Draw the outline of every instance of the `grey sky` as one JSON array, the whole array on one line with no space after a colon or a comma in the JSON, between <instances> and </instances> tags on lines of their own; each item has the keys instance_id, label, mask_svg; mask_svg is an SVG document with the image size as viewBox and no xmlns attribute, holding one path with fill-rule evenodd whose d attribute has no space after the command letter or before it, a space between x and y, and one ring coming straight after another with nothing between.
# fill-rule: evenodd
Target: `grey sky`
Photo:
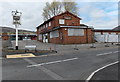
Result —
<instances>
[{"instance_id":1,"label":"grey sky","mask_svg":"<svg viewBox=\"0 0 120 82\"><path fill-rule=\"evenodd\" d=\"M13 27L14 29L14 25L12 25L12 18L11 11L16 10L16 9L21 12L22 12L22 19L21 21L22 25L18 28L25 29L26 29L34 31L36 30L36 26L40 25L43 22L42 11L45 5L45 2L43 1L54 1L52 0L29 0L29 2L25 0L10 0L6 1L8 0L2 0L4 1L0 1L0 26L4 26ZM90 25L92 25L96 28L115 28L113 27L117 26L117 15L113 16L109 16L112 14L113 15L117 13L117 9L115 12L113 11L110 12L108 18L111 18L111 20L107 20L105 21L106 14L108 15L107 9L105 12L104 8L102 9L101 7L103 6L100 7L101 4L99 4L98 8L92 4L90 4L90 8L88 4L85 5L85 4L82 6L83 3L78 3L80 6L80 14L81 16L80 17L84 19L80 22ZM87 2L95 1L99 1L97 0L80 0L81 1L89 1ZM89 21L89 19L87 18L87 15L91 17L93 19ZM119 1L117 0L108 0L111 1ZM109 1L107 0L100 0L103 1ZM88 12L88 10L91 10L91 12ZM75 1L79 2L79 0L78 0ZM114 4L115 6L118 4ZM95 18L99 18L98 20ZM82 13L84 15L81 15ZM112 8L114 7L109 7ZM43 2L40 2L41 1ZM89 8L86 8L87 7ZM85 13L86 12L88 13Z\"/></svg>"},{"instance_id":2,"label":"grey sky","mask_svg":"<svg viewBox=\"0 0 120 82\"><path fill-rule=\"evenodd\" d=\"M23 24L19 27L22 28L31 30L35 30L35 27L41 23L43 22L42 17L42 10L45 5L45 2L3 2L0 7L0 12L3 12L1 13L0 13L1 21L3 22L0 22L0 25L5 26L13 27L14 29L14 25L12 25L12 18L11 11L16 10L16 9L21 12L22 12L22 18L21 23Z\"/></svg>"}]
</instances>

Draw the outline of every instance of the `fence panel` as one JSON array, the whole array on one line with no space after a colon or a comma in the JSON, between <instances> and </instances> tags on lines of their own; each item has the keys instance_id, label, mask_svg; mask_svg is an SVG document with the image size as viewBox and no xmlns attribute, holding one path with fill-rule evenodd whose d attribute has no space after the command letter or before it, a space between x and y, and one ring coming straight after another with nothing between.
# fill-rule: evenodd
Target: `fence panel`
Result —
<instances>
[{"instance_id":1,"label":"fence panel","mask_svg":"<svg viewBox=\"0 0 120 82\"><path fill-rule=\"evenodd\" d=\"M95 40L98 42L116 42L120 41L119 37L120 35L108 34L110 35L102 35L98 34L96 35L95 36Z\"/></svg>"}]
</instances>

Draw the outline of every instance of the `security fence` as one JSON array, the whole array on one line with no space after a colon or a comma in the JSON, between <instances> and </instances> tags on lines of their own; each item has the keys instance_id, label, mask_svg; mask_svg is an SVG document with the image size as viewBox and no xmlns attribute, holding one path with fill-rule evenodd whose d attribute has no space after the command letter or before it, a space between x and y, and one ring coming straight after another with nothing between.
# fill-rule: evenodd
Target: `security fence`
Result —
<instances>
[{"instance_id":1,"label":"security fence","mask_svg":"<svg viewBox=\"0 0 120 82\"><path fill-rule=\"evenodd\" d=\"M98 42L120 42L120 34L116 35L114 34L102 35L98 34L94 36L94 39Z\"/></svg>"}]
</instances>

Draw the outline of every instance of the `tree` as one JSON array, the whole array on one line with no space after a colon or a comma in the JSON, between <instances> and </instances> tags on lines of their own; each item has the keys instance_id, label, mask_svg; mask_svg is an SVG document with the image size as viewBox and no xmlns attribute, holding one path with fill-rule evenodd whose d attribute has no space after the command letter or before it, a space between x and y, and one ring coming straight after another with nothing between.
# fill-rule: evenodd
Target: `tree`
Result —
<instances>
[{"instance_id":1,"label":"tree","mask_svg":"<svg viewBox=\"0 0 120 82\"><path fill-rule=\"evenodd\" d=\"M77 10L76 4L77 5L75 2L68 2L65 0L63 1L65 2L54 1L51 3L47 2L46 5L43 10L43 14L42 15L45 21L51 18L52 17L57 15L63 12L68 11L76 15L78 15Z\"/></svg>"},{"instance_id":2,"label":"tree","mask_svg":"<svg viewBox=\"0 0 120 82\"><path fill-rule=\"evenodd\" d=\"M63 4L65 11L68 11L76 15L78 15L78 11L77 13L78 8L75 6L78 5L74 2L63 2ZM66 1L67 0L65 0L65 1Z\"/></svg>"}]
</instances>

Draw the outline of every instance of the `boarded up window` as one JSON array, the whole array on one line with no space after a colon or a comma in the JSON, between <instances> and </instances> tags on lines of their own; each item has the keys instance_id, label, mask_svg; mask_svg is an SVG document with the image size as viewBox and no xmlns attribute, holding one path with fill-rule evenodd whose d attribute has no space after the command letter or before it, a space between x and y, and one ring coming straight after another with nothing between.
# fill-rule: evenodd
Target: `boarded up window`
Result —
<instances>
[{"instance_id":1,"label":"boarded up window","mask_svg":"<svg viewBox=\"0 0 120 82\"><path fill-rule=\"evenodd\" d=\"M50 32L50 38L59 37L59 33L57 29L56 31L54 31Z\"/></svg>"},{"instance_id":2,"label":"boarded up window","mask_svg":"<svg viewBox=\"0 0 120 82\"><path fill-rule=\"evenodd\" d=\"M68 36L84 36L84 29L77 29L69 28L68 31Z\"/></svg>"}]
</instances>

